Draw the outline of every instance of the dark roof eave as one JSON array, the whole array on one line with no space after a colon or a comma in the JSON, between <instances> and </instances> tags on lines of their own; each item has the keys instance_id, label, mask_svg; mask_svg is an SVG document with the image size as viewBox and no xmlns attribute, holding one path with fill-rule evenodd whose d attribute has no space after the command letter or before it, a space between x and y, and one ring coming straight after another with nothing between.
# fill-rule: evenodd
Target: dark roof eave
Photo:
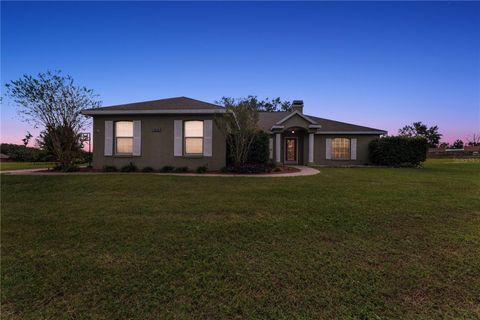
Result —
<instances>
[{"instance_id":1,"label":"dark roof eave","mask_svg":"<svg viewBox=\"0 0 480 320\"><path fill-rule=\"evenodd\" d=\"M162 114L220 114L229 112L225 109L200 109L168 110L102 110L93 109L91 110L85 110L81 112L84 115L90 116L101 115L141 115Z\"/></svg>"}]
</instances>

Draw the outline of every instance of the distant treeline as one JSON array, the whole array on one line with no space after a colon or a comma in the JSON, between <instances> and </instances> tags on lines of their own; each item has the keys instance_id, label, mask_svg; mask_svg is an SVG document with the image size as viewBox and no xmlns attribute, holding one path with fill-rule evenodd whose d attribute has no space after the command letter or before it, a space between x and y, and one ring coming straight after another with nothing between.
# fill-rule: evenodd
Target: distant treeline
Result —
<instances>
[{"instance_id":1,"label":"distant treeline","mask_svg":"<svg viewBox=\"0 0 480 320\"><path fill-rule=\"evenodd\" d=\"M27 147L23 145L10 144L2 143L0 146L0 152L4 154L9 156L10 160L14 161L37 162L49 161L53 161L56 159L51 155L49 155L44 151L40 149L31 147Z\"/></svg>"},{"instance_id":2,"label":"distant treeline","mask_svg":"<svg viewBox=\"0 0 480 320\"><path fill-rule=\"evenodd\" d=\"M31 162L52 162L56 161L56 157L54 155L50 154L44 150L37 148L31 147L27 147L23 145L12 144L2 143L0 146L0 152L9 156L10 161ZM80 157L79 162L88 162L89 158L89 153L82 151Z\"/></svg>"}]
</instances>

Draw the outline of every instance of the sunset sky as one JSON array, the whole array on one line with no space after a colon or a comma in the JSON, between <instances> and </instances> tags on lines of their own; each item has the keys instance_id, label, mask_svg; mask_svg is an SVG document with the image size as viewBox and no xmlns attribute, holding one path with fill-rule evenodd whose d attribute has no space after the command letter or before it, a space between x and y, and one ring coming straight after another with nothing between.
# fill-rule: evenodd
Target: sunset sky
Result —
<instances>
[{"instance_id":1,"label":"sunset sky","mask_svg":"<svg viewBox=\"0 0 480 320\"><path fill-rule=\"evenodd\" d=\"M400 3L324 2L289 3L285 2L242 3L234 2L177 2L173 3L147 2L1 2L1 81L3 94L5 84L24 75L59 69L73 76L78 84L84 85L98 93L105 106L109 105L179 96L213 102L223 96L240 97L256 95L261 98L278 96L285 100L304 99L306 114L388 130L389 134L396 134L399 128L415 121L439 126L444 140L451 142L458 138L467 141L480 127L480 2L404 2ZM15 106L4 100L1 112L1 142L20 143L27 130L39 134L16 116Z\"/></svg>"}]
</instances>

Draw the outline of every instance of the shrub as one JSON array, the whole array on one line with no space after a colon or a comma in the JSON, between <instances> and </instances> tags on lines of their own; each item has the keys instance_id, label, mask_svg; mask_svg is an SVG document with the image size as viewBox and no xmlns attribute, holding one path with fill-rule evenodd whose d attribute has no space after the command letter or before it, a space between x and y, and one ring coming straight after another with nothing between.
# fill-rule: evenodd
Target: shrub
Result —
<instances>
[{"instance_id":1,"label":"shrub","mask_svg":"<svg viewBox=\"0 0 480 320\"><path fill-rule=\"evenodd\" d=\"M174 169L174 172L177 173L183 173L188 172L188 167L184 166L185 167L178 167Z\"/></svg>"},{"instance_id":2,"label":"shrub","mask_svg":"<svg viewBox=\"0 0 480 320\"><path fill-rule=\"evenodd\" d=\"M130 163L122 167L121 170L123 172L133 172L137 171L137 168L134 163L130 162Z\"/></svg>"},{"instance_id":3,"label":"shrub","mask_svg":"<svg viewBox=\"0 0 480 320\"><path fill-rule=\"evenodd\" d=\"M422 137L389 136L377 139L373 141L369 144L369 157L372 164L398 167L405 166L412 167L416 167L426 160L426 157L428 149L428 143L426 139Z\"/></svg>"},{"instance_id":4,"label":"shrub","mask_svg":"<svg viewBox=\"0 0 480 320\"><path fill-rule=\"evenodd\" d=\"M142 172L152 172L155 170L151 167L147 166L148 167L144 167L142 170Z\"/></svg>"},{"instance_id":5,"label":"shrub","mask_svg":"<svg viewBox=\"0 0 480 320\"><path fill-rule=\"evenodd\" d=\"M172 166L167 165L163 166L160 170L160 172L166 173L171 172L173 172L175 168Z\"/></svg>"},{"instance_id":6,"label":"shrub","mask_svg":"<svg viewBox=\"0 0 480 320\"><path fill-rule=\"evenodd\" d=\"M227 166L226 169L227 172L236 173L246 174L265 173L270 172L272 168L270 165L264 164L242 164L244 165L236 166Z\"/></svg>"},{"instance_id":7,"label":"shrub","mask_svg":"<svg viewBox=\"0 0 480 320\"><path fill-rule=\"evenodd\" d=\"M103 171L106 172L116 172L118 171L117 167L109 165L105 165L103 168Z\"/></svg>"},{"instance_id":8,"label":"shrub","mask_svg":"<svg viewBox=\"0 0 480 320\"><path fill-rule=\"evenodd\" d=\"M69 164L67 165L63 164L58 164L54 166L53 170L57 171L66 172L75 172L79 171L79 166L78 166L74 164Z\"/></svg>"},{"instance_id":9,"label":"shrub","mask_svg":"<svg viewBox=\"0 0 480 320\"><path fill-rule=\"evenodd\" d=\"M202 173L206 173L207 171L207 166L199 166L198 168L197 166L196 172L202 174Z\"/></svg>"},{"instance_id":10,"label":"shrub","mask_svg":"<svg viewBox=\"0 0 480 320\"><path fill-rule=\"evenodd\" d=\"M262 131L258 131L254 137L247 156L246 163L253 164L267 164L269 160L269 136L266 132ZM232 147L230 144L233 139L227 139L227 165L233 165L233 160L231 152Z\"/></svg>"},{"instance_id":11,"label":"shrub","mask_svg":"<svg viewBox=\"0 0 480 320\"><path fill-rule=\"evenodd\" d=\"M269 160L269 136L266 132L261 131L256 134L254 139L251 145L247 159L247 163L263 164L267 164Z\"/></svg>"}]
</instances>

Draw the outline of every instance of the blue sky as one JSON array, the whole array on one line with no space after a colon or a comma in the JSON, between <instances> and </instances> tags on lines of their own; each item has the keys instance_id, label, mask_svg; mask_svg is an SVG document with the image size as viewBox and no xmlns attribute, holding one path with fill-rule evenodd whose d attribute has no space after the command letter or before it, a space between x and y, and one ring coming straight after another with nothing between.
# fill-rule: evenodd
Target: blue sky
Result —
<instances>
[{"instance_id":1,"label":"blue sky","mask_svg":"<svg viewBox=\"0 0 480 320\"><path fill-rule=\"evenodd\" d=\"M95 90L105 105L157 99L182 95L213 102L223 96L240 97L250 95L304 100L306 113L322 117L385 129L394 135L401 126L416 121L438 125L447 140L466 139L480 130L480 4L473 2L382 2L262 2L169 2L1 2L1 84L24 75L58 69L73 76L77 82ZM19 121L11 105L2 107L2 142L20 142L29 126Z\"/></svg>"}]
</instances>

